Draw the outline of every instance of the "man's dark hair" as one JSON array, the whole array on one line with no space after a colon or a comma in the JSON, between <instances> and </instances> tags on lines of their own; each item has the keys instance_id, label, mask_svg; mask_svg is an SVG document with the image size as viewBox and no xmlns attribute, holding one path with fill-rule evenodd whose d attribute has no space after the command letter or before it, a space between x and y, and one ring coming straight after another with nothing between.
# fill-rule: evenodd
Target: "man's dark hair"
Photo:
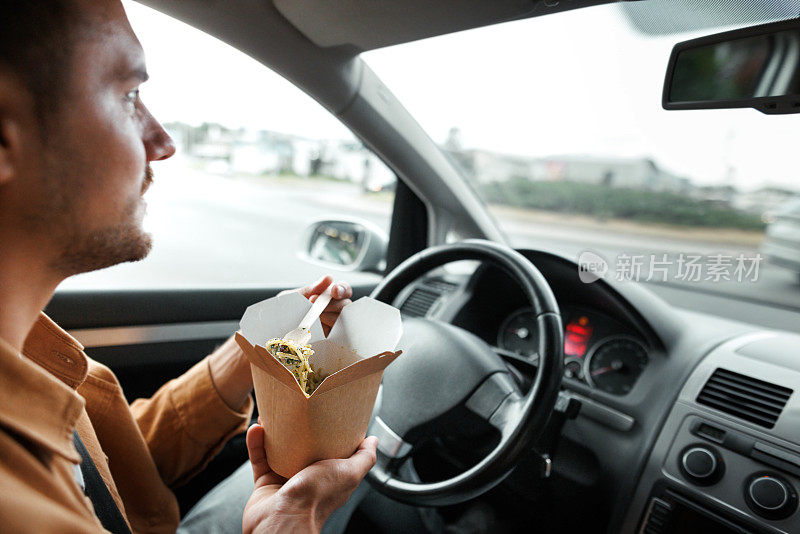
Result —
<instances>
[{"instance_id":1,"label":"man's dark hair","mask_svg":"<svg viewBox=\"0 0 800 534\"><path fill-rule=\"evenodd\" d=\"M77 19L77 11L73 0L0 0L0 69L6 69L17 76L33 96L37 114L42 124L47 124L47 119L58 110L62 98L69 89L69 75L74 45L74 30Z\"/></svg>"}]
</instances>

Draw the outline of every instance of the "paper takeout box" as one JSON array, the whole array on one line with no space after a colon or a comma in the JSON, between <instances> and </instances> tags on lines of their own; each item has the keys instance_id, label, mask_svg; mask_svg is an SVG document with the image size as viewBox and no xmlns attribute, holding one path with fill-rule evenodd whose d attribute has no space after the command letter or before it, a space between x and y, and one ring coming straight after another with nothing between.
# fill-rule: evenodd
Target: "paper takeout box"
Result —
<instances>
[{"instance_id":1,"label":"paper takeout box","mask_svg":"<svg viewBox=\"0 0 800 534\"><path fill-rule=\"evenodd\" d=\"M288 478L317 460L349 457L364 439L384 369L401 353L394 351L402 333L400 312L391 306L365 297L345 307L326 339L318 320L311 328L311 343L314 353L309 359L312 368L328 375L310 397L305 396L293 374L272 356L263 345L270 339L282 337L297 326L313 303L295 291L251 305L243 315L235 339L251 363L257 405L266 435L265 445L270 466L278 474Z\"/></svg>"}]
</instances>

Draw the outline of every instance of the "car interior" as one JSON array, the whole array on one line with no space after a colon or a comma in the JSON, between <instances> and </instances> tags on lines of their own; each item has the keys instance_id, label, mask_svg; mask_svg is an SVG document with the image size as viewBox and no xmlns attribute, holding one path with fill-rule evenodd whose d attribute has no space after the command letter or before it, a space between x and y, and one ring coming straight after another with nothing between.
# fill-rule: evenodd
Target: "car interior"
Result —
<instances>
[{"instance_id":1,"label":"car interior","mask_svg":"<svg viewBox=\"0 0 800 534\"><path fill-rule=\"evenodd\" d=\"M378 463L368 476L369 492L351 518L347 532L433 532L800 533L797 490L800 485L800 312L787 306L770 308L744 299L734 308L725 297L598 277L586 284L584 276L595 268L549 250L513 247L449 158L360 56L367 51L526 18L562 16L563 11L590 9L606 0L455 0L450 2L349 0L338 2L314 0L139 0L147 6L212 35L281 75L325 107L398 176L387 240L367 224L329 219L316 223L301 246L325 266L324 250L338 245L318 242L350 230L360 248L349 270L380 273L378 282L353 284L354 300L367 295L398 307L404 319L403 355L386 370L369 431L380 438ZM278 284L247 287L59 290L44 311L85 345L87 355L109 366L117 375L129 400L150 395L167 380L182 373L234 333L247 306L297 286ZM664 69L663 107L678 115L685 109L752 108L766 114L800 113L800 55L787 53L788 82L765 93L745 88L738 94L715 82L713 69L692 64L692 54L717 45L783 35L793 47L800 43L798 19L756 25L757 18L729 19L748 2L720 1L718 11L687 8L687 24L700 28L737 24L740 29L678 43ZM183 513L246 459L244 435L232 439L201 475L176 490ZM708 23L715 12L725 24Z\"/></svg>"}]
</instances>

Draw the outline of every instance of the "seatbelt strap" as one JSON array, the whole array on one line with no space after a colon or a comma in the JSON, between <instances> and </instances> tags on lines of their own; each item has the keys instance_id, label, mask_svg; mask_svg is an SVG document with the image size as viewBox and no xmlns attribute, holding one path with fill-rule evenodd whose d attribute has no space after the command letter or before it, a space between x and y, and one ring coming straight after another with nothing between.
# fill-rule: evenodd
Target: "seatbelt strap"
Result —
<instances>
[{"instance_id":1,"label":"seatbelt strap","mask_svg":"<svg viewBox=\"0 0 800 534\"><path fill-rule=\"evenodd\" d=\"M94 507L95 513L105 529L115 534L131 534L129 527L95 465L77 431L73 431L73 441L82 459L80 467L85 485L84 492L91 501Z\"/></svg>"}]
</instances>

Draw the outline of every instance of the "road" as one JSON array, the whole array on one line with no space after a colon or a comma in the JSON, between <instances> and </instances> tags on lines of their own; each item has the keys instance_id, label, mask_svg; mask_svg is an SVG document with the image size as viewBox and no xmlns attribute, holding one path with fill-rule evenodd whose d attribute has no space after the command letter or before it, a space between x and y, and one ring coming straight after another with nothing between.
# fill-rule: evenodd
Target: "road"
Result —
<instances>
[{"instance_id":1,"label":"road","mask_svg":"<svg viewBox=\"0 0 800 534\"><path fill-rule=\"evenodd\" d=\"M370 221L388 231L391 203L387 198L364 197L356 186L325 181L308 180L303 182L274 180L232 179L183 171L162 173L169 178L160 179L160 172L147 196L148 210L145 226L154 236L154 249L145 261L72 277L61 285L62 289L166 288L216 286L294 285L315 279L325 272L324 268L307 262L299 256L306 226L321 218L355 217ZM591 228L510 219L502 222L514 245L553 251L574 259L587 248L601 256L612 266L608 276L612 276L620 254L644 257L642 280L648 276L647 261L652 253L660 261L663 254L668 254L667 261L672 263L661 286L674 288L691 289L693 293L724 294L748 301L776 304L787 308L800 309L800 287L793 273L765 263L759 265L757 281L752 281L753 273L742 281L713 281L685 282L675 279L678 256L693 254L755 257L756 248L626 234L619 234ZM342 276L353 283L377 281L377 275L349 272Z\"/></svg>"},{"instance_id":2,"label":"road","mask_svg":"<svg viewBox=\"0 0 800 534\"><path fill-rule=\"evenodd\" d=\"M751 246L738 246L691 240L679 240L636 235L612 234L602 230L579 229L526 222L524 226L512 223L503 224L504 228L516 246L524 246L557 252L577 261L581 253L588 250L596 253L608 262L610 270L605 277L619 279L631 274L632 270L625 268L635 262L630 258L639 257L642 261L640 281L706 293L727 295L755 302L766 302L800 310L800 286L796 274L758 259L758 248ZM679 272L679 261L682 255L685 262L691 257L702 256L699 280L695 281L696 276L680 276L686 274L685 263L683 273ZM721 261L719 270L727 274L716 275L710 266L713 261ZM736 274L737 259L741 255L745 271ZM654 262L655 269L651 276L649 266Z\"/></svg>"},{"instance_id":3,"label":"road","mask_svg":"<svg viewBox=\"0 0 800 534\"><path fill-rule=\"evenodd\" d=\"M383 213L365 210L355 213L344 205L339 208L331 208L330 203L315 204L311 199L328 195L342 195L342 189L338 184L323 181L313 182L303 186L274 184L265 187L248 180L227 179L197 173L187 177L170 176L169 180L159 181L158 175L146 197L148 205L144 228L154 236L154 247L146 260L73 277L62 284L61 289L178 288L213 286L295 285L302 281L312 281L326 272L325 268L308 263L299 257L304 231L308 225L323 217L357 217L371 221L388 230L391 203L386 203ZM377 275L347 272L346 278L353 283L377 281ZM359 194L357 187L346 190L353 195Z\"/></svg>"}]
</instances>

